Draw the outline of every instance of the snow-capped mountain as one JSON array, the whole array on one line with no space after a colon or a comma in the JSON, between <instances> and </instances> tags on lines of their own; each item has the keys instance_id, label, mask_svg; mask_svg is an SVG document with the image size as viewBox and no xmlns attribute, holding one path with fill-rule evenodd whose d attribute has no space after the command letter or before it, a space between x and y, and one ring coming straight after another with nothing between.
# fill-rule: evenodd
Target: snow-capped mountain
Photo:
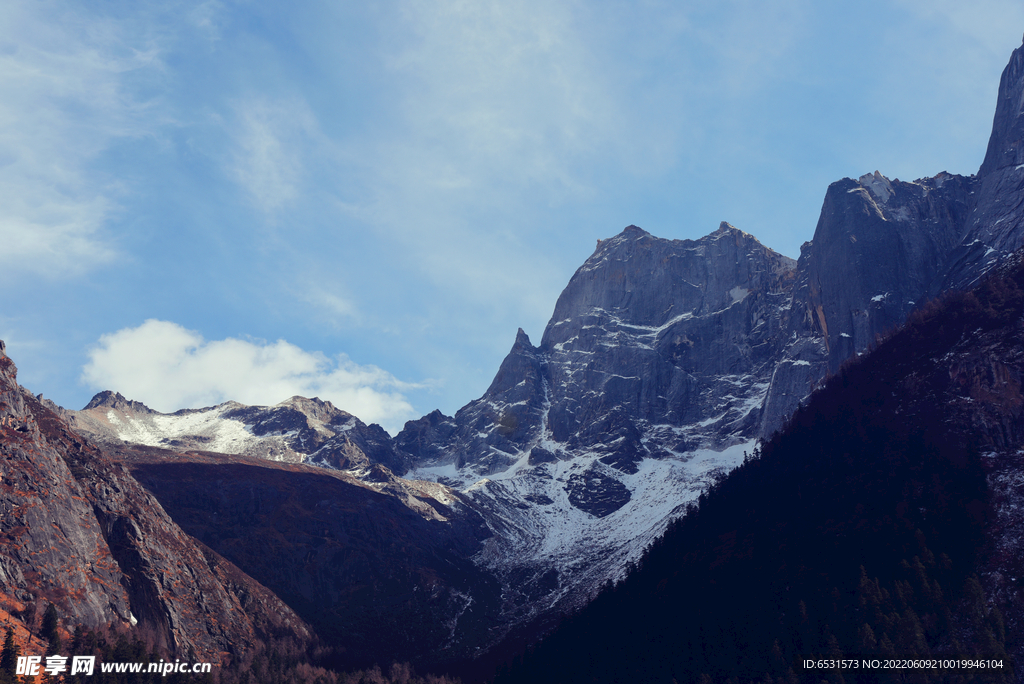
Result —
<instances>
[{"instance_id":1,"label":"snow-capped mountain","mask_svg":"<svg viewBox=\"0 0 1024 684\"><path fill-rule=\"evenodd\" d=\"M759 439L777 431L824 378L850 357L864 353L878 336L903 323L915 308L949 288L965 288L1024 244L1024 116L1019 105L1024 91L1024 47L1015 51L1001 81L995 122L985 161L975 177L940 174L908 183L874 173L830 185L814 235L795 261L760 244L755 238L725 223L701 240L665 240L632 225L599 245L565 287L538 347L521 330L486 393L448 418L437 411L411 423L395 438L322 401L294 398L273 407L246 407L232 402L206 409L162 415L112 393L100 394L82 412L66 412L79 428L96 436L183 451L203 450L313 463L367 477L397 477L438 482L485 521L492 535L466 551L477 567L490 572L500 583L501 605L492 619L487 645L499 642L511 629L583 604L607 581L616 579L716 477L738 465ZM452 639L464 629L454 617Z\"/></svg>"},{"instance_id":2,"label":"snow-capped mountain","mask_svg":"<svg viewBox=\"0 0 1024 684\"><path fill-rule=\"evenodd\" d=\"M760 245L753 237L726 224L698 242L661 240L634 226L601 243L564 290L538 348L521 331L486 394L449 419L436 414L408 424L395 440L417 465L405 476L440 480L470 495L495 533L476 559L503 580L506 613L513 624L555 607L569 608L584 602L604 582L615 579L718 476L740 463L756 439L759 412L779 352L780 320L795 262Z\"/></svg>"},{"instance_id":3,"label":"snow-capped mountain","mask_svg":"<svg viewBox=\"0 0 1024 684\"><path fill-rule=\"evenodd\" d=\"M296 396L270 407L248 406L232 401L201 409L184 409L169 415L153 411L140 402L128 400L118 393L106 391L96 395L83 410L63 412L73 426L101 441L111 441L165 448L180 451L205 451L252 456L272 460L298 463L305 462L341 470L362 471L376 463L403 473L408 467L407 458L395 450L389 435L378 425L367 426L354 416L333 406L330 402Z\"/></svg>"}]
</instances>

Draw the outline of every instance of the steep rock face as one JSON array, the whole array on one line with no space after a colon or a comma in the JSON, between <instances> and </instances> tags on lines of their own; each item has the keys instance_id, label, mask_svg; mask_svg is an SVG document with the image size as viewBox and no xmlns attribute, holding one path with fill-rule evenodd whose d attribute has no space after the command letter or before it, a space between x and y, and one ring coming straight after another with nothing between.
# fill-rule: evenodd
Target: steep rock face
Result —
<instances>
[{"instance_id":1,"label":"steep rock face","mask_svg":"<svg viewBox=\"0 0 1024 684\"><path fill-rule=\"evenodd\" d=\"M985 158L977 174L978 181L971 212L964 230L937 289L965 289L976 283L981 275L1004 260L1024 243L1024 145L1024 46L1015 50L1001 77L993 126Z\"/></svg>"},{"instance_id":2,"label":"steep rock face","mask_svg":"<svg viewBox=\"0 0 1024 684\"><path fill-rule=\"evenodd\" d=\"M300 618L271 593L212 552L201 548L168 517L160 506L120 465L112 462L74 433L58 415L16 384L16 369L0 344L0 454L4 479L0 485L2 594L8 611L45 600L55 603L68 626L148 625L165 647L178 654L194 653L199 659L215 660L253 648L260 642L286 635L303 643L313 636Z\"/></svg>"},{"instance_id":3,"label":"steep rock face","mask_svg":"<svg viewBox=\"0 0 1024 684\"><path fill-rule=\"evenodd\" d=\"M992 131L985 160L976 176L964 177L945 173L908 183L888 180L876 171L855 181L845 179L830 186L812 242L803 248L789 324L792 338L770 389L762 417L761 435L766 436L777 430L827 373L835 372L843 360L866 350L876 336L901 324L916 306L946 291L966 289L1024 245L1024 104L1024 47L1016 49L1002 75Z\"/></svg>"},{"instance_id":4,"label":"steep rock face","mask_svg":"<svg viewBox=\"0 0 1024 684\"><path fill-rule=\"evenodd\" d=\"M779 340L781 307L785 300L795 262L760 245L753 237L723 223L719 230L698 241L657 239L634 225L599 245L593 256L578 270L559 299L539 347L534 347L522 329L485 396L461 409L453 419L412 423L396 438L400 444L417 444L415 455L419 467L452 464L481 476L503 471L534 447L545 447L557 458L566 458L569 452L600 451L603 463L626 473L635 473L638 459L661 455L664 448L683 452L706 446L729 446L752 434ZM662 435L655 450L647 446L648 435Z\"/></svg>"},{"instance_id":5,"label":"steep rock face","mask_svg":"<svg viewBox=\"0 0 1024 684\"><path fill-rule=\"evenodd\" d=\"M875 173L836 182L828 189L815 233L795 264L727 224L699 241L662 241L633 226L603 242L569 282L537 347L521 332L488 391L450 418L437 414L408 425L397 440L416 463L412 474L460 486L481 510L495 534L478 558L506 581L506 613L511 621L533 619L531 607L576 605L599 582L618 576L629 561L718 474L740 462L744 449L778 429L822 381L850 357L864 353L878 337L901 325L913 310L945 290L967 287L1022 244L1024 227L1024 166L1020 147L1024 85L1024 48L1017 50L1004 73L988 156L978 176L937 175L907 183Z\"/></svg>"},{"instance_id":6,"label":"steep rock face","mask_svg":"<svg viewBox=\"0 0 1024 684\"><path fill-rule=\"evenodd\" d=\"M521 330L486 394L450 418L436 413L409 424L395 440L412 454L418 465L408 476L436 480L461 488L495 533L475 559L502 580L504 630L562 608L580 605L604 582L617 576L705 487L740 461L756 436L760 407L781 347L784 306L788 303L795 262L760 245L753 237L724 223L717 231L699 241L659 239L634 226L601 243L562 293L540 345L535 347Z\"/></svg>"},{"instance_id":7,"label":"steep rock face","mask_svg":"<svg viewBox=\"0 0 1024 684\"><path fill-rule=\"evenodd\" d=\"M128 592L120 585L121 571L106 542L104 533L78 483L60 454L47 443L16 379L16 367L0 345L0 455L3 459L0 493L2 548L0 560L5 598L10 602L28 603L42 596L52 596L63 603L69 617L85 624L127 624L132 618ZM13 603L4 608L12 610Z\"/></svg>"},{"instance_id":8,"label":"steep rock face","mask_svg":"<svg viewBox=\"0 0 1024 684\"><path fill-rule=\"evenodd\" d=\"M872 342L876 336L902 324L915 305L930 297L930 284L958 238L967 210L974 179L944 174L910 183L890 181L876 172L855 182L848 179L833 184L827 192L818 227L805 256L797 295L804 307L791 330L802 332L804 322L823 339L828 355L829 371L835 371L841 362Z\"/></svg>"},{"instance_id":9,"label":"steep rock face","mask_svg":"<svg viewBox=\"0 0 1024 684\"><path fill-rule=\"evenodd\" d=\"M979 176L986 176L1003 169L1024 164L1024 85L1024 50L1018 48L1012 55L1001 76L997 103L992 132L984 160L979 171Z\"/></svg>"},{"instance_id":10,"label":"steep rock face","mask_svg":"<svg viewBox=\"0 0 1024 684\"><path fill-rule=\"evenodd\" d=\"M934 288L964 228L973 203L972 196L977 180L945 173L910 183L887 179L876 171L854 181L846 178L829 186L813 240L802 247L792 301L787 312L787 344L774 373L761 420L761 435L774 433L827 374L836 372L843 361L866 350L876 338L902 324L912 309L938 294Z\"/></svg>"},{"instance_id":11,"label":"steep rock face","mask_svg":"<svg viewBox=\"0 0 1024 684\"><path fill-rule=\"evenodd\" d=\"M356 417L318 398L293 397L274 406L247 406L233 401L202 409L184 409L171 414L163 414L150 409L140 402L127 400L118 393L107 391L97 394L82 411L64 411L64 415L78 430L98 440L109 443L128 443L162 447L178 451L203 450L231 454L243 454L261 458L291 462L305 462L341 470L365 470L376 463L400 474L408 470L408 457L396 449L390 436L378 425L366 425Z\"/></svg>"},{"instance_id":12,"label":"steep rock face","mask_svg":"<svg viewBox=\"0 0 1024 684\"><path fill-rule=\"evenodd\" d=\"M547 354L551 389L548 425L552 438L572 448L607 446L609 431L621 439L603 461L625 471L635 470L635 459L658 454L643 443L649 425L658 434L673 430L677 439L663 446L681 453L699 446L725 446L750 434L779 340L781 305L786 299L795 262L764 247L751 236L724 223L718 230L697 242L660 240L634 227L604 243L577 272L559 299L541 344L541 353Z\"/></svg>"}]
</instances>

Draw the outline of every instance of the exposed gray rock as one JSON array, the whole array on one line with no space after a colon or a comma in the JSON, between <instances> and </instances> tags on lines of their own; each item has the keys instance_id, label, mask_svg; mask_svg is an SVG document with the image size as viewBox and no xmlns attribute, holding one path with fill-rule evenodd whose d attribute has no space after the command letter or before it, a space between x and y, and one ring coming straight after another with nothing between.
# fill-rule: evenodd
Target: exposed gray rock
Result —
<instances>
[{"instance_id":1,"label":"exposed gray rock","mask_svg":"<svg viewBox=\"0 0 1024 684\"><path fill-rule=\"evenodd\" d=\"M576 273L561 296L539 347L534 347L522 329L485 396L461 409L451 421L438 418L410 423L397 439L400 444L416 444L415 458L420 467L453 463L482 477L505 470L529 451L550 441L572 454L599 453L603 462L629 474L637 472L637 461L678 449L685 452L702 446L724 447L755 435L760 405L780 348L783 306L787 301L795 262L763 246L751 236L723 223L719 230L698 241L658 239L633 225L614 238L600 242L594 254ZM650 431L674 433L670 444L647 444Z\"/></svg>"},{"instance_id":2,"label":"exposed gray rock","mask_svg":"<svg viewBox=\"0 0 1024 684\"><path fill-rule=\"evenodd\" d=\"M829 186L813 240L802 247L791 304L785 315L787 321L786 346L774 372L761 421L760 433L766 436L780 427L825 375L836 371L844 360L867 350L877 337L902 324L913 309L933 297L935 280L941 277L970 212L972 191L977 180L945 173L910 183L887 179L876 171L855 181L846 178Z\"/></svg>"},{"instance_id":3,"label":"exposed gray rock","mask_svg":"<svg viewBox=\"0 0 1024 684\"><path fill-rule=\"evenodd\" d=\"M568 494L570 502L578 508L598 517L604 517L622 508L631 499L631 493L629 489L615 478L604 473L601 469L592 466L585 471L572 474L568 479L565 489Z\"/></svg>"},{"instance_id":4,"label":"exposed gray rock","mask_svg":"<svg viewBox=\"0 0 1024 684\"><path fill-rule=\"evenodd\" d=\"M979 176L987 176L997 171L1024 164L1024 84L1024 49L1018 48L1013 53L1001 76L992 131L984 160L979 171Z\"/></svg>"}]
</instances>

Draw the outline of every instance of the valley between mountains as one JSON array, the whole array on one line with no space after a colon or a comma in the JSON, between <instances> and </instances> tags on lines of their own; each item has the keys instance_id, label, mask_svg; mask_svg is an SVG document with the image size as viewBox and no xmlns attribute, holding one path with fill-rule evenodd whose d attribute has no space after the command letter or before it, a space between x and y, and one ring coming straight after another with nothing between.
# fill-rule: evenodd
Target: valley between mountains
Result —
<instances>
[{"instance_id":1,"label":"valley between mountains","mask_svg":"<svg viewBox=\"0 0 1024 684\"><path fill-rule=\"evenodd\" d=\"M537 344L520 329L486 393L449 417L436 411L407 424L396 437L319 398L293 397L271 407L230 403L163 415L112 390L100 393L81 411L67 410L18 386L13 363L0 348L0 415L2 434L0 609L31 628L24 616L46 601L56 605L66 626L144 625L167 650L227 662L281 638L330 651L330 666L347 669L406 660L423 669L478 677L591 602L604 586L622 580L663 534L794 418L814 408L812 396L852 358L868 363L872 347L940 294L976 289L989 274L1016 267L1024 236L1024 48L1017 49L1003 75L988 152L976 176L940 174L908 182L876 172L829 185L814 235L794 261L726 222L699 240L663 240L634 225L603 241L571 278ZM1018 553L1018 527L1021 413L1004 408L1020 400L1020 366L1001 362L987 370L979 363L949 371L979 405L998 405L998 429L983 420L989 453L1007 458L987 470L992 494L1003 503L983 534L999 554L986 556L986 591L1017 612L1006 617L1019 626Z\"/></svg>"}]
</instances>

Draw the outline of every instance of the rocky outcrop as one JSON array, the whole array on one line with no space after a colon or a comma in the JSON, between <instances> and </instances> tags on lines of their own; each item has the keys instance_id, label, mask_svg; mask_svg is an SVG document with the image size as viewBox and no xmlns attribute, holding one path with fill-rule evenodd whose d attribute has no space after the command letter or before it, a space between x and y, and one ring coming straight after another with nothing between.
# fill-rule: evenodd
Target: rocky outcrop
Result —
<instances>
[{"instance_id":1,"label":"rocky outcrop","mask_svg":"<svg viewBox=\"0 0 1024 684\"><path fill-rule=\"evenodd\" d=\"M1024 243L1024 145L1024 46L1015 50L1001 76L992 131L985 158L978 172L972 208L958 244L949 259L937 289L965 289L972 286L985 272L1002 263Z\"/></svg>"},{"instance_id":2,"label":"rocky outcrop","mask_svg":"<svg viewBox=\"0 0 1024 684\"><path fill-rule=\"evenodd\" d=\"M944 173L909 183L888 179L877 172L835 183L828 190L813 240L802 249L789 324L791 341L775 375L765 405L760 434L766 436L777 430L826 374L835 372L844 360L865 351L877 337L902 324L914 308L946 291L967 289L1024 245L1024 107L1024 47L1015 50L1002 76L987 154L977 176L965 177Z\"/></svg>"},{"instance_id":3,"label":"rocky outcrop","mask_svg":"<svg viewBox=\"0 0 1024 684\"><path fill-rule=\"evenodd\" d=\"M1018 48L1012 55L1001 76L992 132L984 159L978 175L984 177L996 172L1024 164L1024 104L1024 49Z\"/></svg>"},{"instance_id":4,"label":"rocky outcrop","mask_svg":"<svg viewBox=\"0 0 1024 684\"><path fill-rule=\"evenodd\" d=\"M160 504L135 481L122 465L113 462L76 434L61 418L16 383L16 367L0 346L0 462L4 478L0 484L0 562L4 608L12 613L45 600L54 603L69 629L77 625L92 627L145 625L168 652L213 662L242 653L274 638L289 637L305 644L313 635L303 621L277 597L209 550L203 550L165 514Z\"/></svg>"},{"instance_id":5,"label":"rocky outcrop","mask_svg":"<svg viewBox=\"0 0 1024 684\"><path fill-rule=\"evenodd\" d=\"M126 399L120 393L107 390L96 394L82 411L88 411L96 409L110 409L125 414L152 414L157 413L140 402Z\"/></svg>"},{"instance_id":6,"label":"rocky outcrop","mask_svg":"<svg viewBox=\"0 0 1024 684\"><path fill-rule=\"evenodd\" d=\"M724 223L719 230L698 241L659 239L632 225L600 246L576 273L559 299L540 345L535 348L522 330L484 397L462 408L454 418L412 423L397 438L398 444L415 444L419 467L453 464L480 477L505 470L533 448L550 444L552 454L600 452L602 462L625 473L636 473L638 460L670 451L681 453L705 446L726 447L754 434L757 412L779 351L782 304L787 301L795 262L759 244L753 237Z\"/></svg>"}]
</instances>

